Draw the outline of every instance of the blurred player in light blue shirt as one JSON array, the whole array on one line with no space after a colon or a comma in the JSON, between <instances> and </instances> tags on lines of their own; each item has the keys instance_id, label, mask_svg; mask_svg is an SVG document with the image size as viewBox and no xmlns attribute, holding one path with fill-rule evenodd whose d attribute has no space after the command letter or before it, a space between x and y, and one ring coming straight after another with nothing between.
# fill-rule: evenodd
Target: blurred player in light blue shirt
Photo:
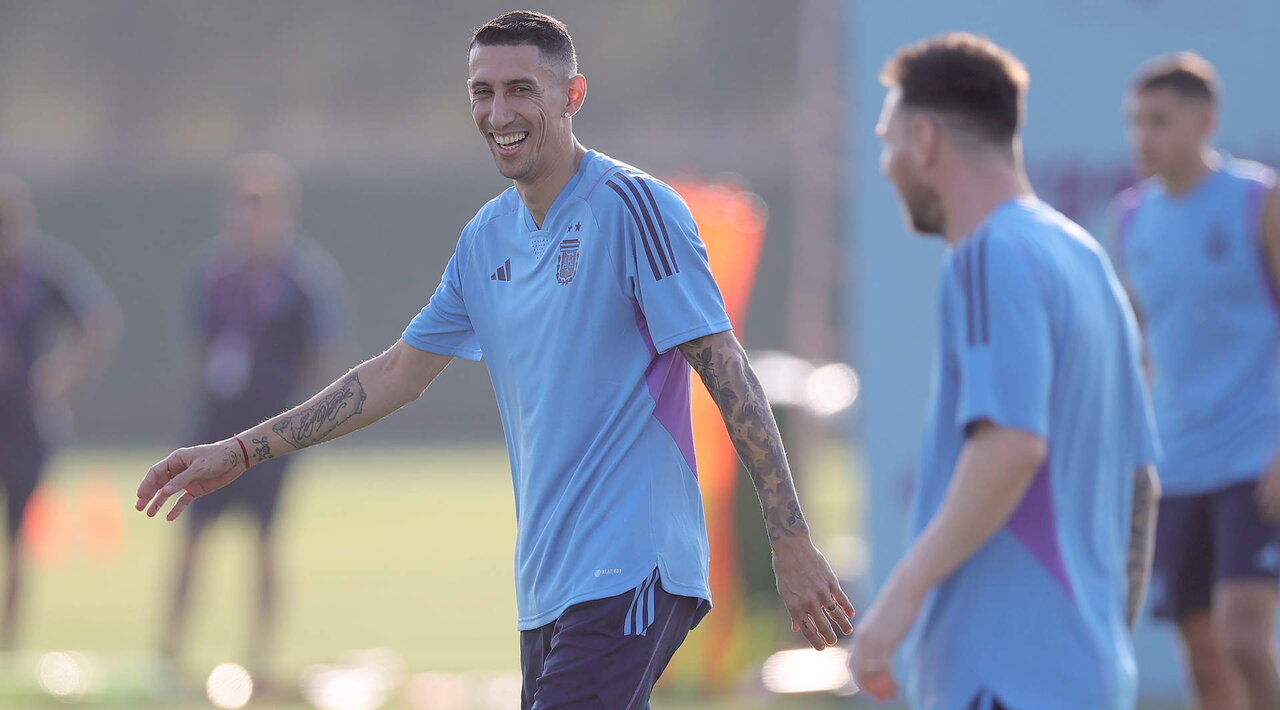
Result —
<instances>
[{"instance_id":1,"label":"blurred player in light blue shirt","mask_svg":"<svg viewBox=\"0 0 1280 710\"><path fill-rule=\"evenodd\" d=\"M1280 304L1276 288L1280 265L1280 195L1272 169L1220 154L1211 147L1220 87L1213 66L1199 55L1182 53L1158 58L1143 69L1127 99L1131 137L1139 166L1148 179L1118 196L1113 211L1113 250L1143 325L1156 417L1165 449L1160 474L1165 495L1160 503L1151 603L1156 616L1176 622L1201 708L1280 709L1280 683L1273 632L1280 576Z\"/></svg>"},{"instance_id":2,"label":"blurred player in light blue shirt","mask_svg":"<svg viewBox=\"0 0 1280 710\"><path fill-rule=\"evenodd\" d=\"M940 287L939 341L934 389L910 523L913 543L857 629L852 663L862 688L881 698L897 692L891 659L900 646L906 666L906 693L912 708L960 709L1119 710L1135 707L1135 669L1128 629L1142 596L1153 525L1156 440L1142 375L1137 327L1108 258L1091 236L1033 195L1022 167L1018 131L1027 72L1016 58L983 38L954 33L907 47L888 62L883 78L889 90L878 131L884 140L883 168L898 190L915 231L943 236L950 247Z\"/></svg>"}]
</instances>

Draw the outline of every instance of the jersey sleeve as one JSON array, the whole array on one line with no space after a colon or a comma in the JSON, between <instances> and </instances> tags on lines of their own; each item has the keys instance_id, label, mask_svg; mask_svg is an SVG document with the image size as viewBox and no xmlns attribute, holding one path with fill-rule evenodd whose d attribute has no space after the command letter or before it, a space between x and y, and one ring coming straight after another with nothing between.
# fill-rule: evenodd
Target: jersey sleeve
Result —
<instances>
[{"instance_id":1,"label":"jersey sleeve","mask_svg":"<svg viewBox=\"0 0 1280 710\"><path fill-rule=\"evenodd\" d=\"M1016 235L986 232L969 240L956 251L951 262L957 287L957 326L953 332L960 370L960 385L957 424L965 429L983 419L1001 427L1026 431L1048 439L1053 356L1049 310L1038 279L1037 266Z\"/></svg>"},{"instance_id":2,"label":"jersey sleeve","mask_svg":"<svg viewBox=\"0 0 1280 710\"><path fill-rule=\"evenodd\" d=\"M660 353L699 337L732 329L719 288L711 274L705 246L689 208L672 188L644 177L617 172L606 181L608 202L605 216L621 237L623 260L630 292L646 321L655 349Z\"/></svg>"},{"instance_id":3,"label":"jersey sleeve","mask_svg":"<svg viewBox=\"0 0 1280 710\"><path fill-rule=\"evenodd\" d=\"M447 264L438 286L428 303L411 321L401 336L410 345L420 350L472 360L481 360L482 350L468 314L463 294L460 258L464 242L460 241L459 246Z\"/></svg>"}]
</instances>

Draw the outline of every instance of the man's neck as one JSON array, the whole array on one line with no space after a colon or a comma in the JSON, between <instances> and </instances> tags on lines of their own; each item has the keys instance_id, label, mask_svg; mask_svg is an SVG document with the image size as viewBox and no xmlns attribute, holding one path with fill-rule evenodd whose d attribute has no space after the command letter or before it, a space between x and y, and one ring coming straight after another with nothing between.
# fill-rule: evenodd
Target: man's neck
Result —
<instances>
[{"instance_id":1,"label":"man's neck","mask_svg":"<svg viewBox=\"0 0 1280 710\"><path fill-rule=\"evenodd\" d=\"M557 197L577 172L582 159L587 151L574 137L571 146L571 150L567 151L542 175L527 182L517 181L515 186L524 204L533 218L536 225L541 228L549 211Z\"/></svg>"},{"instance_id":2,"label":"man's neck","mask_svg":"<svg viewBox=\"0 0 1280 710\"><path fill-rule=\"evenodd\" d=\"M1208 173L1219 168L1221 164L1221 156L1208 148L1204 148L1196 153L1195 157L1174 169L1160 175L1160 178L1169 194L1176 196L1184 195L1194 189Z\"/></svg>"},{"instance_id":3,"label":"man's neck","mask_svg":"<svg viewBox=\"0 0 1280 710\"><path fill-rule=\"evenodd\" d=\"M1035 197L1034 192L1020 164L1016 160L1011 163L997 156L986 156L975 159L965 166L965 174L958 175L948 183L949 188L940 195L946 223L944 238L951 245L957 245L966 238L999 206L1010 200Z\"/></svg>"}]
</instances>

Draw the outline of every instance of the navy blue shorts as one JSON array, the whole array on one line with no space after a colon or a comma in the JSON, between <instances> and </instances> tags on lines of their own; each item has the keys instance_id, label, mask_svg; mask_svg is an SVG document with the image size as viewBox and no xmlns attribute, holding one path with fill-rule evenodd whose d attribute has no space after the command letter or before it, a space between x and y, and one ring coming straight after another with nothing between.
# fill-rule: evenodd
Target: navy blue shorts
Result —
<instances>
[{"instance_id":1,"label":"navy blue shorts","mask_svg":"<svg viewBox=\"0 0 1280 710\"><path fill-rule=\"evenodd\" d=\"M710 607L704 600L670 594L663 589L657 570L639 587L618 596L572 605L556 621L539 628L521 632L521 653L523 677L522 710L647 710L653 686L687 635Z\"/></svg>"},{"instance_id":2,"label":"navy blue shorts","mask_svg":"<svg viewBox=\"0 0 1280 710\"><path fill-rule=\"evenodd\" d=\"M1227 580L1251 579L1280 580L1280 528L1263 520L1255 495L1256 481L1247 481L1198 495L1162 497L1159 505L1156 546L1151 591L1153 612L1157 618L1178 620L1193 614L1210 610L1215 583Z\"/></svg>"}]
</instances>

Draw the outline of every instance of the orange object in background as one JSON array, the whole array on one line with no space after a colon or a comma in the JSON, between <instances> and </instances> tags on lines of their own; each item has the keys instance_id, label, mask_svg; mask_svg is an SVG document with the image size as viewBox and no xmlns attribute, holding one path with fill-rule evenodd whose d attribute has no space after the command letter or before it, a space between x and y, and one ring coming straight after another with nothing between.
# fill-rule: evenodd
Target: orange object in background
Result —
<instances>
[{"instance_id":1,"label":"orange object in background","mask_svg":"<svg viewBox=\"0 0 1280 710\"><path fill-rule=\"evenodd\" d=\"M721 692L733 685L733 649L741 647L736 641L746 628L745 603L735 516L734 493L739 461L718 409L695 373L691 401L696 460L706 510L711 552L710 579L716 610L703 621L701 636L707 640L698 676L706 691ZM707 249L711 271L719 284L730 320L741 337L766 228L767 212L761 199L738 184L676 181L670 183L688 204Z\"/></svg>"},{"instance_id":2,"label":"orange object in background","mask_svg":"<svg viewBox=\"0 0 1280 710\"><path fill-rule=\"evenodd\" d=\"M47 566L59 562L67 556L71 543L71 523L63 500L57 490L46 484L37 487L27 502L22 529L21 545L26 555L40 565Z\"/></svg>"},{"instance_id":3,"label":"orange object in background","mask_svg":"<svg viewBox=\"0 0 1280 710\"><path fill-rule=\"evenodd\" d=\"M80 533L93 559L101 564L114 559L121 550L123 538L123 515L119 492L109 476L98 470L87 477L79 493L79 513Z\"/></svg>"}]
</instances>

